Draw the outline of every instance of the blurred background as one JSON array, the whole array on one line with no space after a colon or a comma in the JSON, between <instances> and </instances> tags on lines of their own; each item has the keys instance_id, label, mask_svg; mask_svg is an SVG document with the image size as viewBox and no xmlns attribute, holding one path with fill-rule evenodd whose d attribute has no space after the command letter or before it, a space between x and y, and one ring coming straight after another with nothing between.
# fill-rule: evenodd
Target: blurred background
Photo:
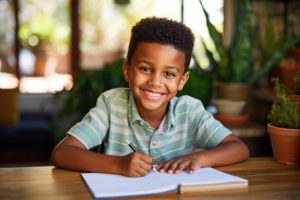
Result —
<instances>
[{"instance_id":1,"label":"blurred background","mask_svg":"<svg viewBox=\"0 0 300 200\"><path fill-rule=\"evenodd\" d=\"M122 64L128 45L131 27L142 18L150 16L167 17L184 23L191 28L196 38L189 84L179 95L186 94L191 95L202 100L208 111L217 114L220 108L213 102L219 98L216 89L220 81L231 82L227 80L222 80L218 74L218 68L214 67L209 52L219 61L222 59L211 32L216 31L221 33L223 47L231 50L238 44L245 44L235 39L239 37L238 27L244 31L247 25L248 51L247 64L252 66L250 71L258 71L279 49L280 57L273 58L271 65L258 79L250 83L251 88L246 107L247 120L241 125L235 124L226 124L248 144L252 156L272 156L269 136L266 131L267 114L275 97L271 77L278 76L283 83L282 65L291 64L292 76L299 67L299 57L292 53L300 48L299 40L292 40L300 35L300 2L291 0L244 0L240 3L236 0L120 0L55 0L51 1L33 0L0 0L0 166L48 165L51 151L67 130L87 112L95 103L100 93L113 87L126 86L122 76ZM250 17L247 23L238 24L243 17ZM291 44L287 47L283 47L284 44ZM244 70L246 77L249 71ZM243 82L236 79L234 82Z\"/></svg>"}]
</instances>

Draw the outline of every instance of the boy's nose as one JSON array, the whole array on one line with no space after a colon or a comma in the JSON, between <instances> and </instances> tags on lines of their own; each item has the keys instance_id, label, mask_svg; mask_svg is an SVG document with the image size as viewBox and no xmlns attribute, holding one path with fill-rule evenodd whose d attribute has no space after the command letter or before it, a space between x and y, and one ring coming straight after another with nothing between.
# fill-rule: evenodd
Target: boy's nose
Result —
<instances>
[{"instance_id":1,"label":"boy's nose","mask_svg":"<svg viewBox=\"0 0 300 200\"><path fill-rule=\"evenodd\" d=\"M153 86L154 87L161 87L162 86L161 77L158 75L153 75L149 81L149 83L148 81L149 85Z\"/></svg>"},{"instance_id":2,"label":"boy's nose","mask_svg":"<svg viewBox=\"0 0 300 200\"><path fill-rule=\"evenodd\" d=\"M159 81L149 81L149 85L155 87L161 87L162 85L163 84Z\"/></svg>"}]
</instances>

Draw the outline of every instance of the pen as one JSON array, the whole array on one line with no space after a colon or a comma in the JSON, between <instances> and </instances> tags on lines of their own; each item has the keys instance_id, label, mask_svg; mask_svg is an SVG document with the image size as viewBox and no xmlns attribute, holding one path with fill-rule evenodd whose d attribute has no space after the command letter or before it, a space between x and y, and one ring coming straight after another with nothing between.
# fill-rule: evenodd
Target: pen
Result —
<instances>
[{"instance_id":1,"label":"pen","mask_svg":"<svg viewBox=\"0 0 300 200\"><path fill-rule=\"evenodd\" d=\"M137 149L136 148L129 140L125 139L125 141L133 151L133 152L137 152ZM156 172L157 171L156 168L157 165L151 165L151 169Z\"/></svg>"},{"instance_id":2,"label":"pen","mask_svg":"<svg viewBox=\"0 0 300 200\"><path fill-rule=\"evenodd\" d=\"M136 148L129 140L125 139L125 141L134 152L137 152Z\"/></svg>"}]
</instances>

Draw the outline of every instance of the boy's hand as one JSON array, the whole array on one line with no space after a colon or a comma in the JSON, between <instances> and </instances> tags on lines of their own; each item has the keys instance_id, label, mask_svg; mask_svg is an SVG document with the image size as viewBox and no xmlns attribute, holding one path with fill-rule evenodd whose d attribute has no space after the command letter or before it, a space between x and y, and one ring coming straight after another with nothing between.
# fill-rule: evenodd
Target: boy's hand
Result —
<instances>
[{"instance_id":1,"label":"boy's hand","mask_svg":"<svg viewBox=\"0 0 300 200\"><path fill-rule=\"evenodd\" d=\"M134 152L122 157L121 156L121 161L119 165L120 167L120 173L125 176L134 177L143 176L147 174L151 169L152 161L152 157L149 156L141 153Z\"/></svg>"},{"instance_id":2,"label":"boy's hand","mask_svg":"<svg viewBox=\"0 0 300 200\"><path fill-rule=\"evenodd\" d=\"M165 162L161 163L157 165L156 170L162 173L178 173L184 170L188 172L188 173L192 173L196 170L200 168L201 168L201 160L199 157L199 155L192 154L188 154L188 155L177 157Z\"/></svg>"}]
</instances>

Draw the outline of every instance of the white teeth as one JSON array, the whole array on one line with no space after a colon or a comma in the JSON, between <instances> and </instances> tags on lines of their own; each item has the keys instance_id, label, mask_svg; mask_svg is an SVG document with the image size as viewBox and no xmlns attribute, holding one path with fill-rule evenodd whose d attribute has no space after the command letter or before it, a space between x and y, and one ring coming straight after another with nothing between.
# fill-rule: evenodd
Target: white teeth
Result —
<instances>
[{"instance_id":1,"label":"white teeth","mask_svg":"<svg viewBox=\"0 0 300 200\"><path fill-rule=\"evenodd\" d=\"M145 91L145 92L149 98L156 99L157 99L162 95L159 93L155 93L147 91Z\"/></svg>"}]
</instances>

